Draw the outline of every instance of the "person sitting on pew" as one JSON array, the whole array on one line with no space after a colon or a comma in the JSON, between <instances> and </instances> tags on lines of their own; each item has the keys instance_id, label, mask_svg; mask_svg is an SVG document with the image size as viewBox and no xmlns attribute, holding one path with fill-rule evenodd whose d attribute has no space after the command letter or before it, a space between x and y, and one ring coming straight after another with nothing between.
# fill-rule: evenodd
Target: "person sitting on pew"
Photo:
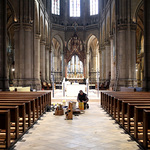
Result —
<instances>
[{"instance_id":1,"label":"person sitting on pew","mask_svg":"<svg viewBox=\"0 0 150 150\"><path fill-rule=\"evenodd\" d=\"M81 90L80 90L77 97L77 101L80 102L84 102L84 109L88 109L89 107L89 105L87 103L89 99L88 100L87 94L86 94Z\"/></svg>"}]
</instances>

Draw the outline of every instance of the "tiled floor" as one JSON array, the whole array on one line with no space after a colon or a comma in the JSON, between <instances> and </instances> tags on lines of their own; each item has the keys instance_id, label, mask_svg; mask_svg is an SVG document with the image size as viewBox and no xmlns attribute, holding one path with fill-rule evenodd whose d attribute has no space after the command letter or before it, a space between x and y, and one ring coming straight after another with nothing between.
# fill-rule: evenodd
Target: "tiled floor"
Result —
<instances>
[{"instance_id":1,"label":"tiled floor","mask_svg":"<svg viewBox=\"0 0 150 150\"><path fill-rule=\"evenodd\" d=\"M18 141L14 148L16 150L138 150L140 149L137 143L131 140L128 134L125 134L123 129L119 128L119 125L115 123L115 121L107 114L103 110L99 105L99 102L90 102L90 109L86 110L85 109L85 113L78 116L74 116L72 120L65 120L65 116L57 116L53 115L53 112L48 112L41 117L41 118L28 132L28 133L23 136L22 140Z\"/></svg>"}]
</instances>

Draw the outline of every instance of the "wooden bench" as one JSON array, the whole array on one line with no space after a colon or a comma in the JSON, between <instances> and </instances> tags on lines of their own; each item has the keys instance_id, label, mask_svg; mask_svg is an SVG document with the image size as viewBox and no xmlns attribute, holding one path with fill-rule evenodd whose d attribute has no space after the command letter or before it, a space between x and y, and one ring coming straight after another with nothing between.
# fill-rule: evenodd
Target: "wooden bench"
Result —
<instances>
[{"instance_id":1,"label":"wooden bench","mask_svg":"<svg viewBox=\"0 0 150 150\"><path fill-rule=\"evenodd\" d=\"M0 103L0 106L18 106L19 108L19 116L21 120L22 124L21 134L22 133L26 131L26 126L25 113L25 103L11 103L13 104L9 103Z\"/></svg>"},{"instance_id":2,"label":"wooden bench","mask_svg":"<svg viewBox=\"0 0 150 150\"><path fill-rule=\"evenodd\" d=\"M1 111L9 109L10 115L10 119L11 123L10 128L11 135L7 141L12 142L17 139L28 129L29 129L32 124L35 123L36 119L40 119L38 118L46 111L46 107L49 105L51 105L51 93L49 92L0 92L0 109ZM5 136L0 136L0 144L3 140L5 142L3 137ZM2 129L4 128L0 129L1 134L5 134L6 132ZM9 148L10 144L6 146ZM16 109L17 107L18 111Z\"/></svg>"},{"instance_id":3,"label":"wooden bench","mask_svg":"<svg viewBox=\"0 0 150 150\"><path fill-rule=\"evenodd\" d=\"M150 106L135 106L134 109L134 137L139 140L141 139L141 137L139 137L138 132L139 134L139 129L140 131L142 126L143 128L143 110L145 109L150 110ZM140 127L139 125L140 123ZM141 131L140 132L141 134ZM143 136L142 138L143 139Z\"/></svg>"},{"instance_id":4,"label":"wooden bench","mask_svg":"<svg viewBox=\"0 0 150 150\"><path fill-rule=\"evenodd\" d=\"M143 115L143 145L145 149L146 149L150 148L150 147L147 146L150 145L149 143L150 139L149 134L148 134L150 130L150 110L144 110Z\"/></svg>"},{"instance_id":5,"label":"wooden bench","mask_svg":"<svg viewBox=\"0 0 150 150\"><path fill-rule=\"evenodd\" d=\"M15 123L15 130L14 131L16 140L18 137L19 139L19 107L17 106L0 106L0 110L8 110L9 108L10 112L10 119L11 123Z\"/></svg>"},{"instance_id":6,"label":"wooden bench","mask_svg":"<svg viewBox=\"0 0 150 150\"><path fill-rule=\"evenodd\" d=\"M1 139L5 140L1 143L0 148L5 148L6 149L10 147L10 110L0 110L0 120L1 124L0 122L0 128L1 130L5 130L5 137L1 138L0 139Z\"/></svg>"},{"instance_id":7,"label":"wooden bench","mask_svg":"<svg viewBox=\"0 0 150 150\"><path fill-rule=\"evenodd\" d=\"M101 101L100 103L102 108L106 111L123 127L130 135L135 137L137 141L142 142L142 143L146 149L149 148L150 148L150 118L150 93L144 92L138 92L140 93L132 92L104 92L102 93L101 94ZM149 109L144 111L145 115L143 118L143 110L147 108L148 109ZM143 131L143 135L142 133Z\"/></svg>"}]
</instances>

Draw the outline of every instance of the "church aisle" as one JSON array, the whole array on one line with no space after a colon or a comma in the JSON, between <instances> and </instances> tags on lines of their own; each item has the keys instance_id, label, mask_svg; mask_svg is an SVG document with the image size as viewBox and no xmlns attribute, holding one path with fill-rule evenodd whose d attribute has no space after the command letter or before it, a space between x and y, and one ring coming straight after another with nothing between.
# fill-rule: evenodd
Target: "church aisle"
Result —
<instances>
[{"instance_id":1,"label":"church aisle","mask_svg":"<svg viewBox=\"0 0 150 150\"><path fill-rule=\"evenodd\" d=\"M57 116L53 115L53 112L47 112L28 132L28 133L24 135L22 139L14 146L14 150L30 150L28 149L37 150L139 150L138 144L134 141L131 140L129 135L124 133L123 129L119 128L119 125L115 123L115 121L111 119L111 117L103 111L103 109L99 107L99 103L94 103L90 103L90 109L86 110L84 114L78 116L74 116L73 120L64 120L65 116Z\"/></svg>"}]
</instances>

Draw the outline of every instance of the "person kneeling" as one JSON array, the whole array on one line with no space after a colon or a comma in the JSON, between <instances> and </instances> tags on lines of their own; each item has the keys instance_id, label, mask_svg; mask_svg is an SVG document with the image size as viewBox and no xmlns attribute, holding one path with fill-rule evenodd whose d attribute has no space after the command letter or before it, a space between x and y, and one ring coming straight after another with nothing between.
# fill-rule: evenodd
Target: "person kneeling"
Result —
<instances>
[{"instance_id":1,"label":"person kneeling","mask_svg":"<svg viewBox=\"0 0 150 150\"><path fill-rule=\"evenodd\" d=\"M87 103L89 99L88 100L87 94L86 94L81 90L80 90L77 97L77 101L80 102L84 102L84 109L88 109L89 107L89 105Z\"/></svg>"}]
</instances>

